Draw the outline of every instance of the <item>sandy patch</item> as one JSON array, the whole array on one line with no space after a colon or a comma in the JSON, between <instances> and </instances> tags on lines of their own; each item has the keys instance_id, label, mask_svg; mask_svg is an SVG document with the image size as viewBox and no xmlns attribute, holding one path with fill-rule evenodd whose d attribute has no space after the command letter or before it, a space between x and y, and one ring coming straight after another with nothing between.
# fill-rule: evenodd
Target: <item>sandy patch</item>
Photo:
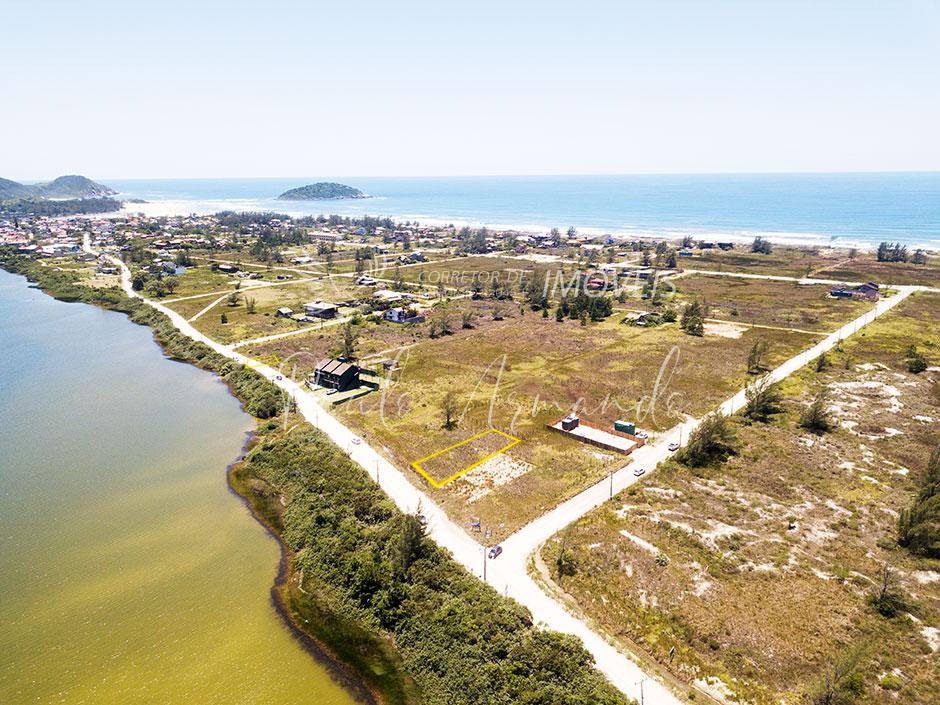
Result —
<instances>
[{"instance_id":1,"label":"sandy patch","mask_svg":"<svg viewBox=\"0 0 940 705\"><path fill-rule=\"evenodd\" d=\"M747 327L731 323L723 322L706 322L704 325L704 333L706 336L711 335L732 339L738 339L746 332Z\"/></svg>"},{"instance_id":2,"label":"sandy patch","mask_svg":"<svg viewBox=\"0 0 940 705\"><path fill-rule=\"evenodd\" d=\"M929 584L935 582L940 582L940 573L928 571L915 571L910 574L920 584Z\"/></svg>"},{"instance_id":3,"label":"sandy patch","mask_svg":"<svg viewBox=\"0 0 940 705\"><path fill-rule=\"evenodd\" d=\"M926 639L931 650L936 652L940 647L940 628L925 626L921 628L921 632L925 639Z\"/></svg>"},{"instance_id":4,"label":"sandy patch","mask_svg":"<svg viewBox=\"0 0 940 705\"><path fill-rule=\"evenodd\" d=\"M501 454L486 461L459 479L455 485L459 494L465 494L469 503L474 502L486 496L495 489L510 482L531 470L532 466L525 462L514 459L507 455Z\"/></svg>"},{"instance_id":5,"label":"sandy patch","mask_svg":"<svg viewBox=\"0 0 940 705\"><path fill-rule=\"evenodd\" d=\"M625 530L621 530L619 533L626 538L638 546L655 556L660 553L656 546L642 538L631 533Z\"/></svg>"}]
</instances>

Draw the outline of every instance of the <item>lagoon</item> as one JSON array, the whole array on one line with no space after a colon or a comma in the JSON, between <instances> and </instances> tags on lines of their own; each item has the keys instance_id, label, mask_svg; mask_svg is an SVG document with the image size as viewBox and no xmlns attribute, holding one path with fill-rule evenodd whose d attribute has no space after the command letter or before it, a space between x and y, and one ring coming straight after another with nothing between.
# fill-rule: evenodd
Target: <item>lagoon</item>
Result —
<instances>
[{"instance_id":1,"label":"lagoon","mask_svg":"<svg viewBox=\"0 0 940 705\"><path fill-rule=\"evenodd\" d=\"M185 705L350 705L355 701L297 641L274 609L269 593L279 562L279 547L226 485L226 466L238 456L253 423L221 382L207 372L165 358L147 328L131 324L125 316L86 305L61 303L28 286L24 278L0 271L0 407L4 421L0 437L0 702L4 704Z\"/></svg>"}]
</instances>

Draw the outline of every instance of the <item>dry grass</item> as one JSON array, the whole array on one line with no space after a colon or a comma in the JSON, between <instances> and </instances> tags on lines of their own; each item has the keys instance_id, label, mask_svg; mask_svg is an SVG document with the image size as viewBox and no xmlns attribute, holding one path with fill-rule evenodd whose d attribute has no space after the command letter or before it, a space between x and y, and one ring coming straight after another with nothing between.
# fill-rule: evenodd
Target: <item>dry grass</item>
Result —
<instances>
[{"instance_id":1,"label":"dry grass","mask_svg":"<svg viewBox=\"0 0 940 705\"><path fill-rule=\"evenodd\" d=\"M739 453L722 465L693 471L671 462L608 505L592 513L545 547L543 558L551 565L565 541L578 567L575 576L565 578L561 586L610 633L636 643L665 665L674 646L670 669L688 682L705 677L719 677L736 696L760 704L800 702L801 693L840 652L857 645L867 646L862 702L882 703L890 695L878 685L880 674L896 672L903 685L893 702L933 705L940 685L940 659L929 643L930 629L940 627L940 580L934 580L940 565L913 558L893 545L897 512L906 505L931 448L940 443L938 370L913 376L903 367L902 350L913 341L933 349L940 344L940 296L916 295L830 356L834 365L821 374L807 369L787 382L788 410L768 425L739 425ZM910 615L882 618L866 602L883 562L894 564L911 607ZM832 402L842 426L820 438L797 428L800 411L822 382L833 387ZM652 553L622 532L655 545ZM666 566L656 562L658 552L669 558Z\"/></svg>"},{"instance_id":2,"label":"dry grass","mask_svg":"<svg viewBox=\"0 0 940 705\"><path fill-rule=\"evenodd\" d=\"M721 276L692 275L675 280L680 301L698 297L710 307L710 316L747 324L767 325L826 332L831 331L861 315L865 311L871 308L871 304L845 299L835 299L830 296L830 287L823 285L801 285L796 283L767 280L739 279Z\"/></svg>"},{"instance_id":3,"label":"dry grass","mask_svg":"<svg viewBox=\"0 0 940 705\"><path fill-rule=\"evenodd\" d=\"M812 342L806 335L776 331L748 331L735 341L720 337L696 338L679 333L676 324L650 330L619 324L615 318L585 327L571 320L560 323L528 311L523 317L513 308L513 317L435 340L423 339L405 352L391 388L344 406L347 421L372 437L401 468L409 468L409 463L493 426L524 441L507 452L507 456L533 469L468 503L473 490L457 481L432 494L458 522L478 515L499 535L506 535L622 464L625 459L548 431L544 426L576 407L585 419L603 426L621 418L637 421L641 427L655 431L670 428L686 413L703 414L728 397L744 382L746 355L758 334L771 342L770 364L778 363ZM460 401L460 422L454 431L443 430L439 403L447 390L453 390ZM415 473L409 474L420 487L425 481Z\"/></svg>"},{"instance_id":4,"label":"dry grass","mask_svg":"<svg viewBox=\"0 0 940 705\"><path fill-rule=\"evenodd\" d=\"M929 256L926 265L917 265L910 263L895 263L879 262L872 253L860 253L854 260L846 259L836 266L820 270L816 275L821 278L836 278L854 281L874 281L887 284L917 284L935 287L940 286L940 256Z\"/></svg>"}]
</instances>

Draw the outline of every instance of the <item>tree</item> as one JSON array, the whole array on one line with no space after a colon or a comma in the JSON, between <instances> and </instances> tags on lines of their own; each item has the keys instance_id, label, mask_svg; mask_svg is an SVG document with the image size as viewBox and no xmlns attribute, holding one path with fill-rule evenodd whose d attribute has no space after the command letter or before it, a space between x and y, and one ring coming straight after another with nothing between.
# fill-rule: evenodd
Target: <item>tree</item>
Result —
<instances>
[{"instance_id":1,"label":"tree","mask_svg":"<svg viewBox=\"0 0 940 705\"><path fill-rule=\"evenodd\" d=\"M751 251L755 253L768 254L768 255L772 253L773 249L772 243L764 237L757 236L752 243Z\"/></svg>"},{"instance_id":2,"label":"tree","mask_svg":"<svg viewBox=\"0 0 940 705\"><path fill-rule=\"evenodd\" d=\"M747 362L747 369L749 374L758 374L765 370L764 363L764 359L770 345L763 339L757 339L751 348Z\"/></svg>"},{"instance_id":3,"label":"tree","mask_svg":"<svg viewBox=\"0 0 940 705\"><path fill-rule=\"evenodd\" d=\"M577 570L577 564L569 547L570 541L570 537L573 526L572 523L562 534L559 549L555 562L557 575L559 581L564 577L576 575Z\"/></svg>"},{"instance_id":4,"label":"tree","mask_svg":"<svg viewBox=\"0 0 940 705\"><path fill-rule=\"evenodd\" d=\"M248 314L254 314L256 311L256 299L253 297L246 297L245 301L246 309Z\"/></svg>"},{"instance_id":5,"label":"tree","mask_svg":"<svg viewBox=\"0 0 940 705\"><path fill-rule=\"evenodd\" d=\"M917 494L909 507L901 511L898 522L898 543L913 553L934 558L940 558L940 445L931 454Z\"/></svg>"},{"instance_id":6,"label":"tree","mask_svg":"<svg viewBox=\"0 0 940 705\"><path fill-rule=\"evenodd\" d=\"M694 431L690 434L688 442L678 455L678 460L687 466L694 467L704 466L714 461L722 461L734 452L735 433L728 418L717 412L705 417Z\"/></svg>"},{"instance_id":7,"label":"tree","mask_svg":"<svg viewBox=\"0 0 940 705\"><path fill-rule=\"evenodd\" d=\"M745 392L747 401L742 413L745 417L755 421L767 422L773 414L780 413L783 409L782 404L783 394L779 383L772 383L765 376L746 388Z\"/></svg>"},{"instance_id":8,"label":"tree","mask_svg":"<svg viewBox=\"0 0 940 705\"><path fill-rule=\"evenodd\" d=\"M819 434L827 432L832 429L833 423L828 406L828 388L822 388L811 403L805 410L801 416L799 425L803 428Z\"/></svg>"},{"instance_id":9,"label":"tree","mask_svg":"<svg viewBox=\"0 0 940 705\"><path fill-rule=\"evenodd\" d=\"M358 333L351 321L347 321L343 326L342 355L348 359L355 359L356 345Z\"/></svg>"},{"instance_id":10,"label":"tree","mask_svg":"<svg viewBox=\"0 0 940 705\"><path fill-rule=\"evenodd\" d=\"M223 311L220 316L220 323L223 324L227 324L228 320L227 316Z\"/></svg>"},{"instance_id":11,"label":"tree","mask_svg":"<svg viewBox=\"0 0 940 705\"><path fill-rule=\"evenodd\" d=\"M677 256L675 250L671 250L668 255L666 263L666 267L670 269L676 269L678 265Z\"/></svg>"},{"instance_id":12,"label":"tree","mask_svg":"<svg viewBox=\"0 0 940 705\"><path fill-rule=\"evenodd\" d=\"M227 302L228 306L233 307L238 306L240 299L240 294L237 292L232 292L227 298Z\"/></svg>"},{"instance_id":13,"label":"tree","mask_svg":"<svg viewBox=\"0 0 940 705\"><path fill-rule=\"evenodd\" d=\"M822 353L816 358L814 366L816 372L820 373L826 370L830 365L829 360L826 353Z\"/></svg>"},{"instance_id":14,"label":"tree","mask_svg":"<svg viewBox=\"0 0 940 705\"><path fill-rule=\"evenodd\" d=\"M888 563L884 561L879 572L879 579L875 589L869 596L869 603L883 616L889 618L894 617L905 608L905 599L899 588L899 584L894 571Z\"/></svg>"},{"instance_id":15,"label":"tree","mask_svg":"<svg viewBox=\"0 0 940 705\"><path fill-rule=\"evenodd\" d=\"M864 690L864 680L862 674L861 664L865 657L865 650L861 647L854 647L840 654L826 666L817 683L812 686L807 696L808 702L812 705L851 705Z\"/></svg>"},{"instance_id":16,"label":"tree","mask_svg":"<svg viewBox=\"0 0 940 705\"><path fill-rule=\"evenodd\" d=\"M923 265L927 264L927 257L926 252L922 249L917 249L914 254L911 260L913 264L918 265Z\"/></svg>"},{"instance_id":17,"label":"tree","mask_svg":"<svg viewBox=\"0 0 940 705\"><path fill-rule=\"evenodd\" d=\"M458 407L458 401L454 391L448 390L441 400L440 407L443 418L443 427L449 431L456 427L457 423L456 415Z\"/></svg>"},{"instance_id":18,"label":"tree","mask_svg":"<svg viewBox=\"0 0 940 705\"><path fill-rule=\"evenodd\" d=\"M411 566L422 554L424 546L424 528L416 514L404 514L399 518L398 539L395 545L394 566L399 577L406 576Z\"/></svg>"},{"instance_id":19,"label":"tree","mask_svg":"<svg viewBox=\"0 0 940 705\"><path fill-rule=\"evenodd\" d=\"M704 319L706 315L706 307L696 299L685 307L680 322L680 326L687 334L702 337L704 334Z\"/></svg>"},{"instance_id":20,"label":"tree","mask_svg":"<svg viewBox=\"0 0 940 705\"><path fill-rule=\"evenodd\" d=\"M928 362L922 353L917 349L916 345L912 345L906 350L905 360L908 370L912 373L918 374L925 371L928 367Z\"/></svg>"},{"instance_id":21,"label":"tree","mask_svg":"<svg viewBox=\"0 0 940 705\"><path fill-rule=\"evenodd\" d=\"M463 311L462 316L462 329L473 329L473 324L474 312L468 309Z\"/></svg>"}]
</instances>

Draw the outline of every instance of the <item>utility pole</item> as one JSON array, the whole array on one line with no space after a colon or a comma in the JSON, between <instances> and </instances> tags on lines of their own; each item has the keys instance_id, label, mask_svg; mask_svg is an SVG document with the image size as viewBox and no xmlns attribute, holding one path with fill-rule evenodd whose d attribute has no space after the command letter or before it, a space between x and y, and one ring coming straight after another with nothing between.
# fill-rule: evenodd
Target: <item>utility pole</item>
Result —
<instances>
[{"instance_id":1,"label":"utility pole","mask_svg":"<svg viewBox=\"0 0 940 705\"><path fill-rule=\"evenodd\" d=\"M610 497L608 498L612 499L613 495L613 476L614 472L611 468L610 475Z\"/></svg>"},{"instance_id":2,"label":"utility pole","mask_svg":"<svg viewBox=\"0 0 940 705\"><path fill-rule=\"evenodd\" d=\"M485 584L487 580L487 554L486 552L487 550L485 546L483 548L483 580Z\"/></svg>"}]
</instances>

